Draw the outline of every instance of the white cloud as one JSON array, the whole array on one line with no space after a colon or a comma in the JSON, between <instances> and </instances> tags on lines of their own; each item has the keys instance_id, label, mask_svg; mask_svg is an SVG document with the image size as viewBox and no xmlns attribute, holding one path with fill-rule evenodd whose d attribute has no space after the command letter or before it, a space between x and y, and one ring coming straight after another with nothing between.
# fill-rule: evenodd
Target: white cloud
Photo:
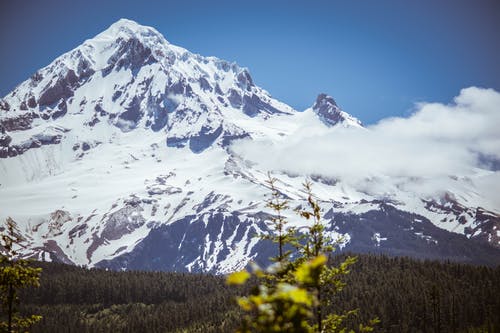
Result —
<instances>
[{"instance_id":1,"label":"white cloud","mask_svg":"<svg viewBox=\"0 0 500 333\"><path fill-rule=\"evenodd\" d=\"M365 130L336 128L318 131L312 127L308 133L303 131L295 133L286 140L277 143L269 141L247 141L237 143L233 148L236 153L268 170L281 170L303 175L318 174L337 178L360 187L367 187L367 179L379 179L382 183L390 179L392 185L397 186L397 179L424 179L424 182L415 182L423 192L445 191L450 176L468 177L478 174L485 165L480 163L479 156L500 160L500 93L490 89L471 87L462 90L452 103L447 105L438 103L421 103L415 106L415 111L409 118L391 118L385 119ZM496 181L490 186L482 184L484 194L492 192L491 188L500 182ZM500 174L496 172L497 179Z\"/></svg>"}]
</instances>

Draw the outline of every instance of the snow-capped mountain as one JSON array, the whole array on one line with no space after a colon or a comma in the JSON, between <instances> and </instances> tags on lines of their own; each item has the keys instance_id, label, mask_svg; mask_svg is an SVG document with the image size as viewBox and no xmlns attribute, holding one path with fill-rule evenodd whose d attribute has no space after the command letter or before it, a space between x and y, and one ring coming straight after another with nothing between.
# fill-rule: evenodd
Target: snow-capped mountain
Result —
<instances>
[{"instance_id":1,"label":"snow-capped mountain","mask_svg":"<svg viewBox=\"0 0 500 333\"><path fill-rule=\"evenodd\" d=\"M21 254L40 259L119 269L153 269L223 273L242 268L251 260L264 264L273 253L273 245L258 239L254 235L267 230L271 212L265 207L264 200L269 193L266 183L268 171L278 178L278 187L295 207L306 203L301 187L305 177L281 170L268 170L247 159L235 146L242 142L281 145L302 131L365 131L360 121L339 108L332 97L321 93L312 107L301 113L273 98L263 89L255 85L247 69L214 57L203 57L171 44L155 29L122 19L100 34L60 57L25 81L0 101L0 218L12 217L30 245ZM334 237L343 236L343 248L355 250L451 259L490 264L500 262L499 236L500 216L496 207L481 207L463 199L471 195L468 188L442 196L430 197L402 190L390 199L349 186L340 179L333 179L310 171L309 175L323 207L328 232ZM307 223L289 212L291 224L300 227Z\"/></svg>"}]
</instances>

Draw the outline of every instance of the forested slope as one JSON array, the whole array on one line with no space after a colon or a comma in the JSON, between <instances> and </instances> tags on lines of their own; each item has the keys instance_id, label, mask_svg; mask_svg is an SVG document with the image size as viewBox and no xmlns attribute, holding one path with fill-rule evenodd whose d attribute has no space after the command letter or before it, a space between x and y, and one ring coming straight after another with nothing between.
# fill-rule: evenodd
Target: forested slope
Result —
<instances>
[{"instance_id":1,"label":"forested slope","mask_svg":"<svg viewBox=\"0 0 500 333\"><path fill-rule=\"evenodd\" d=\"M40 288L25 290L22 296L24 312L43 314L44 319L33 328L34 332L233 332L239 321L239 311L233 300L235 295L250 291L226 286L223 277L208 275L155 272L119 272L87 269L55 263L37 263L43 270ZM360 255L350 274L346 278L347 286L332 301L337 310L359 308L359 315L351 320L351 325L378 316L382 322L375 329L379 332L462 332L473 331L500 332L500 267L495 268L429 261L418 261L407 258L393 258L382 256ZM336 257L333 261L342 260Z\"/></svg>"}]
</instances>

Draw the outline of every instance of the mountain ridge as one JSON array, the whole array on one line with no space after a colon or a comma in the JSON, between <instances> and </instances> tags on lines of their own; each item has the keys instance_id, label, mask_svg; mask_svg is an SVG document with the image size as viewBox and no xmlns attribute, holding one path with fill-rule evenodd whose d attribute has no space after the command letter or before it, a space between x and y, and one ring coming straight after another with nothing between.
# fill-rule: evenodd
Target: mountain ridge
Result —
<instances>
[{"instance_id":1,"label":"mountain ridge","mask_svg":"<svg viewBox=\"0 0 500 333\"><path fill-rule=\"evenodd\" d=\"M278 179L278 189L296 205L304 204L306 198L301 189L302 176L283 170L269 170L248 159L242 147L249 142L261 145L258 149L287 144L301 132L349 131L352 135L365 130L360 121L340 109L332 97L321 93L311 108L301 113L275 99L255 84L247 69L214 57L203 57L171 44L153 28L143 27L130 20L121 20L100 34L61 56L35 74L0 101L0 197L7 208L1 212L0 217L12 216L31 246L21 252L23 256L83 265L127 269L147 268L222 273L243 268L251 259L266 264L273 246L252 236L267 231L270 214L263 202L268 190L265 182L269 171ZM459 198L471 196L468 192L430 198L400 190L391 199L377 193L373 194L312 171L308 174L321 203L328 234L335 239L344 239L341 249L355 245L366 250L395 252L481 262L483 254L490 264L495 262L499 238L500 214L469 205ZM286 212L292 226L303 227L305 223L291 212ZM441 233L443 228L455 252L450 252ZM385 206L390 204L392 219L382 218L389 213ZM466 250L460 248L458 239L463 239ZM397 238L406 239L406 244L398 243ZM391 233L392 241L383 240ZM376 223L361 223L367 219Z\"/></svg>"}]
</instances>

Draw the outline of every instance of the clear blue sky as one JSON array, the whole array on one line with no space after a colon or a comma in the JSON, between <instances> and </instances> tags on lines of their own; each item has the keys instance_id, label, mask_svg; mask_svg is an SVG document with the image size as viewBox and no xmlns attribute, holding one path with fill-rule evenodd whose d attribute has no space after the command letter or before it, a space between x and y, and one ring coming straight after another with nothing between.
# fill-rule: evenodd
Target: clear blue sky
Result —
<instances>
[{"instance_id":1,"label":"clear blue sky","mask_svg":"<svg viewBox=\"0 0 500 333\"><path fill-rule=\"evenodd\" d=\"M155 27L172 43L203 55L214 55L249 68L255 82L277 98L300 110L309 107L321 91L332 95L344 110L356 116L367 124L388 116L408 115L414 102L423 101L449 102L464 87L473 85L500 90L500 0L422 0L418 1L384 0L319 1L313 0L289 1L220 1L166 0L162 1L92 0L81 1L53 0L0 0L0 96L5 95L39 68L48 64L59 55L77 46L86 39L92 37L122 17Z\"/></svg>"}]
</instances>

